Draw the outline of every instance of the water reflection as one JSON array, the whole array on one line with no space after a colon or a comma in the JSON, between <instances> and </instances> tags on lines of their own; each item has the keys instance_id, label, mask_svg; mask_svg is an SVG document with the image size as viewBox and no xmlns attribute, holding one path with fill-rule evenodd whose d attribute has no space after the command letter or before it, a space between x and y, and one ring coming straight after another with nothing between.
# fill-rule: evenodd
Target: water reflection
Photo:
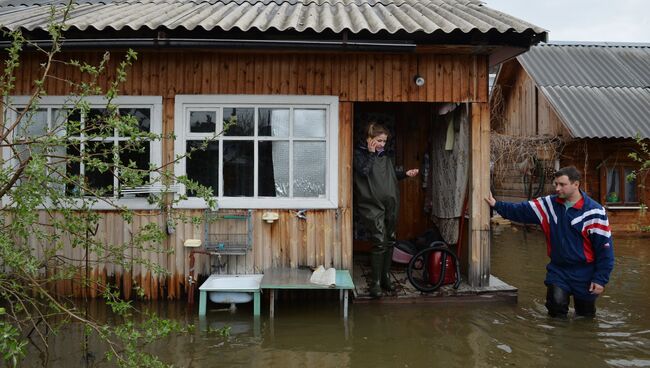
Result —
<instances>
[{"instance_id":1,"label":"water reflection","mask_svg":"<svg viewBox=\"0 0 650 368\"><path fill-rule=\"evenodd\" d=\"M545 243L540 232L501 227L495 229L492 244L492 271L499 278L519 288L519 304L486 303L454 304L352 304L348 328L337 311L339 307L337 300L307 302L292 300L282 302L274 321L268 320L265 302L262 317L255 325L250 305L242 305L235 314L211 311L202 323L198 318L196 310L187 308L184 302L158 303L146 306L161 315L197 325L196 331L190 335L175 336L150 346L147 350L156 353L166 362L182 367L443 367L650 367L650 250L647 239L616 238L616 266L605 294L597 302L597 316L594 320L575 318L557 320L548 318L544 307L545 287L543 283L547 259ZM80 330L71 328L52 338L49 366L83 366L104 367L112 366L103 359L103 350L94 339L90 341L92 359L85 359L80 347L83 336ZM26 366L42 366L46 356L32 348ZM92 310L106 320L113 318L99 302ZM229 338L222 337L216 330L226 325L231 326Z\"/></svg>"}]
</instances>

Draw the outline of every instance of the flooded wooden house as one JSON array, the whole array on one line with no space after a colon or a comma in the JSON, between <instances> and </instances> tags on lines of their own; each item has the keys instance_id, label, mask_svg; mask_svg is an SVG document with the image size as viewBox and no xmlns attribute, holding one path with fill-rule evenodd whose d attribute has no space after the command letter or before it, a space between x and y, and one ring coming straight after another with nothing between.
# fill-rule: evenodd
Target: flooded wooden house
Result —
<instances>
[{"instance_id":1,"label":"flooded wooden house","mask_svg":"<svg viewBox=\"0 0 650 368\"><path fill-rule=\"evenodd\" d=\"M351 270L354 252L364 248L353 236L352 153L360 126L371 118L382 121L393 131L397 166L429 168L425 179L403 180L398 239L419 235L435 222L448 234L450 244L459 238L457 228L464 201L468 202L464 272L472 286L487 285L490 274L489 208L483 200L489 188L489 158L490 114L488 96L488 67L512 58L547 37L545 30L471 0L218 0L214 1L136 0L75 1L66 23L63 58L98 62L106 49L114 53L108 69L114 68L127 47L139 52L115 103L146 112L150 118L150 129L168 137L150 147L148 161L166 165L224 125L224 120L237 120L236 128L225 133L202 154L178 161L173 170L213 189L221 213L248 220L221 231L250 237L251 247L241 255L223 255L221 265L226 273L261 273L272 267L328 266ZM140 254L169 271L170 277L154 277L146 269L107 264L93 269L94 278L116 278L127 298L136 284L148 298L178 298L184 295L190 270L188 239L204 239L207 231L202 224L179 224L161 245L170 253L152 255ZM4 0L0 2L0 25L7 30L22 30L29 39L46 44L50 5L63 6L64 0ZM140 212L131 225L103 206L95 207L104 216L98 234L111 242L123 242L140 226L167 221L164 213L139 196L113 199ZM55 65L52 71L60 79L48 79L40 107L54 110L71 90L63 80L78 77L74 69ZM31 92L41 56L27 49L16 77L15 101ZM177 209L201 217L208 205L179 185L175 196L189 195L176 205ZM204 276L212 272L208 258L197 256L196 271ZM75 289L68 284L61 292L74 295ZM100 81L104 87L114 79L114 75Z\"/></svg>"},{"instance_id":2,"label":"flooded wooden house","mask_svg":"<svg viewBox=\"0 0 650 368\"><path fill-rule=\"evenodd\" d=\"M574 165L583 173L582 189L606 207L613 231L637 231L650 224L650 216L644 208L650 203L650 176L640 176L631 182L625 178L642 165L629 157L630 152L643 153L635 138L650 139L650 92L647 87L650 83L650 45L630 43L539 43L526 53L504 63L499 70L491 97L493 107L492 126L497 133L515 137L547 137L559 144L556 160L547 155L539 154L538 167L529 183L521 179L525 175L516 168L494 183L498 197L510 200L527 200L530 192L551 193L552 172L559 167Z\"/></svg>"}]
</instances>

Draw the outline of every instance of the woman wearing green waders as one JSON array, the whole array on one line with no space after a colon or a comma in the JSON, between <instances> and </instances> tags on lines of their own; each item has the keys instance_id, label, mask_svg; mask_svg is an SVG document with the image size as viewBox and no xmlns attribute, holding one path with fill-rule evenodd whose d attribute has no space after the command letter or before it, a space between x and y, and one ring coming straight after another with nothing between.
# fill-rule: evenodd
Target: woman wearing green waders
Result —
<instances>
[{"instance_id":1,"label":"woman wearing green waders","mask_svg":"<svg viewBox=\"0 0 650 368\"><path fill-rule=\"evenodd\" d=\"M392 260L393 246L399 206L399 195L398 180L418 175L419 169L412 169L405 172L396 171L393 158L384 151L389 135L388 130L383 126L375 122L369 122L366 131L366 139L354 151L354 197L361 221L372 243L371 258L372 277L370 281L369 289L371 297L380 297L382 290L393 292L394 288L390 281L389 272Z\"/></svg>"}]
</instances>

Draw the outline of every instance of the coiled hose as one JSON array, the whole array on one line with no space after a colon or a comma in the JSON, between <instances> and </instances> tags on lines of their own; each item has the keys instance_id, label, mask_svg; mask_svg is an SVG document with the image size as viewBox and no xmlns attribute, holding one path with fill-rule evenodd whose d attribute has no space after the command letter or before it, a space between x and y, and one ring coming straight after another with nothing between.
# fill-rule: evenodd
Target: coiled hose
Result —
<instances>
[{"instance_id":1,"label":"coiled hose","mask_svg":"<svg viewBox=\"0 0 650 368\"><path fill-rule=\"evenodd\" d=\"M418 290L422 292L432 292L438 289L444 283L447 265L447 257L452 257L452 261L455 267L455 281L452 288L457 289L461 284L460 266L457 255L449 248L447 244L441 241L433 241L429 247L422 250L412 257L408 265L407 272L407 276L411 284ZM431 283L430 257L433 257L436 252L441 252L441 261L440 272L435 283Z\"/></svg>"}]
</instances>

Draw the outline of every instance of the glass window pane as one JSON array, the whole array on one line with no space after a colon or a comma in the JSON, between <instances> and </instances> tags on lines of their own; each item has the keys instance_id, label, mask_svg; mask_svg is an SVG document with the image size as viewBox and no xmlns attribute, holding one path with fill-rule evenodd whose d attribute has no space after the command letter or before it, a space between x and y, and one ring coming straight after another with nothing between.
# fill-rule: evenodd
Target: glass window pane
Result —
<instances>
[{"instance_id":1,"label":"glass window pane","mask_svg":"<svg viewBox=\"0 0 650 368\"><path fill-rule=\"evenodd\" d=\"M258 136L287 137L289 134L289 109L259 108L258 131Z\"/></svg>"},{"instance_id":2,"label":"glass window pane","mask_svg":"<svg viewBox=\"0 0 650 368\"><path fill-rule=\"evenodd\" d=\"M190 111L190 132L197 133L215 133L216 129L216 111Z\"/></svg>"},{"instance_id":3,"label":"glass window pane","mask_svg":"<svg viewBox=\"0 0 650 368\"><path fill-rule=\"evenodd\" d=\"M52 186L56 190L60 193L64 193L64 186L67 181L65 178L67 165L70 161L66 155L66 147L62 145L60 146L56 146L52 148L50 160L51 167L53 168L49 174Z\"/></svg>"},{"instance_id":4,"label":"glass window pane","mask_svg":"<svg viewBox=\"0 0 650 368\"><path fill-rule=\"evenodd\" d=\"M113 180L114 176L113 155L112 149L114 143L106 142L87 142L85 147L86 155L89 158L85 161L85 179L88 187L96 191L99 196L112 196Z\"/></svg>"},{"instance_id":5,"label":"glass window pane","mask_svg":"<svg viewBox=\"0 0 650 368\"><path fill-rule=\"evenodd\" d=\"M254 108L223 108L223 120L225 132L224 136L253 136L254 132Z\"/></svg>"},{"instance_id":6,"label":"glass window pane","mask_svg":"<svg viewBox=\"0 0 650 368\"><path fill-rule=\"evenodd\" d=\"M27 111L20 121L16 128L16 137L37 137L44 136L47 131L47 109L39 109L35 110L31 110Z\"/></svg>"},{"instance_id":7,"label":"glass window pane","mask_svg":"<svg viewBox=\"0 0 650 368\"><path fill-rule=\"evenodd\" d=\"M86 135L91 137L96 136L106 137L113 136L114 132L113 128L109 126L108 120L112 113L107 109L103 108L94 108L90 109L84 121L85 128L84 131Z\"/></svg>"},{"instance_id":8,"label":"glass window pane","mask_svg":"<svg viewBox=\"0 0 650 368\"><path fill-rule=\"evenodd\" d=\"M619 171L616 167L614 168L607 168L607 183L606 202L615 203L621 201L620 194L620 182Z\"/></svg>"},{"instance_id":9,"label":"glass window pane","mask_svg":"<svg viewBox=\"0 0 650 368\"><path fill-rule=\"evenodd\" d=\"M629 168L625 168L624 172L625 174L626 181L625 182L625 202L638 202L637 193L637 182L636 178L632 181L628 181L627 179L628 175L632 173L634 171L633 170Z\"/></svg>"},{"instance_id":10,"label":"glass window pane","mask_svg":"<svg viewBox=\"0 0 650 368\"><path fill-rule=\"evenodd\" d=\"M148 172L150 157L150 143L140 141L137 145L132 142L120 142L119 158L120 160L121 170L118 177L121 186L132 187L145 185L149 182L150 176Z\"/></svg>"},{"instance_id":11,"label":"glass window pane","mask_svg":"<svg viewBox=\"0 0 650 368\"><path fill-rule=\"evenodd\" d=\"M76 137L80 136L81 132L81 116L79 110L72 111L68 109L52 109L52 123L51 130L57 134L60 135L66 134L71 137Z\"/></svg>"},{"instance_id":12,"label":"glass window pane","mask_svg":"<svg viewBox=\"0 0 650 368\"><path fill-rule=\"evenodd\" d=\"M223 179L224 183L223 192L224 196L253 196L254 174L254 142L250 141L223 141Z\"/></svg>"},{"instance_id":13,"label":"glass window pane","mask_svg":"<svg viewBox=\"0 0 650 368\"><path fill-rule=\"evenodd\" d=\"M150 132L151 116L151 112L149 108L127 108L123 109L119 109L120 116L129 116L133 117L138 124L139 130L142 132Z\"/></svg>"},{"instance_id":14,"label":"glass window pane","mask_svg":"<svg viewBox=\"0 0 650 368\"><path fill-rule=\"evenodd\" d=\"M294 197L323 197L326 192L326 142L294 142L293 169L294 178L293 187L293 193Z\"/></svg>"},{"instance_id":15,"label":"glass window pane","mask_svg":"<svg viewBox=\"0 0 650 368\"><path fill-rule=\"evenodd\" d=\"M12 158L17 159L24 163L25 162L27 161L32 154L33 153L29 151L34 149L37 148L35 144L29 145L25 145L22 144L14 146L17 153L14 156L12 151ZM36 152L42 152L42 149L40 149Z\"/></svg>"},{"instance_id":16,"label":"glass window pane","mask_svg":"<svg viewBox=\"0 0 650 368\"><path fill-rule=\"evenodd\" d=\"M203 144L203 141L188 141L186 148L188 153L193 149L198 149L191 153L190 157L186 158L186 171L188 178L193 180L206 187L212 188L214 196L218 196L219 174L219 146L218 142L210 142L205 150L199 149ZM190 196L195 196L195 192L191 191L187 193Z\"/></svg>"},{"instance_id":17,"label":"glass window pane","mask_svg":"<svg viewBox=\"0 0 650 368\"><path fill-rule=\"evenodd\" d=\"M294 109L294 128L293 135L296 137L325 137L326 129L326 110L322 109Z\"/></svg>"},{"instance_id":18,"label":"glass window pane","mask_svg":"<svg viewBox=\"0 0 650 368\"><path fill-rule=\"evenodd\" d=\"M259 159L258 190L258 195L266 197L289 197L289 141L265 141L259 142L258 155Z\"/></svg>"},{"instance_id":19,"label":"glass window pane","mask_svg":"<svg viewBox=\"0 0 650 368\"><path fill-rule=\"evenodd\" d=\"M71 180L66 185L66 194L70 196L80 196L82 193L82 189L81 185L74 185L73 181L80 183L82 182L82 178L79 177L80 173L80 166L79 159L81 156L80 144L76 143L71 143L67 145L65 154L69 159L66 160L66 174Z\"/></svg>"}]
</instances>

